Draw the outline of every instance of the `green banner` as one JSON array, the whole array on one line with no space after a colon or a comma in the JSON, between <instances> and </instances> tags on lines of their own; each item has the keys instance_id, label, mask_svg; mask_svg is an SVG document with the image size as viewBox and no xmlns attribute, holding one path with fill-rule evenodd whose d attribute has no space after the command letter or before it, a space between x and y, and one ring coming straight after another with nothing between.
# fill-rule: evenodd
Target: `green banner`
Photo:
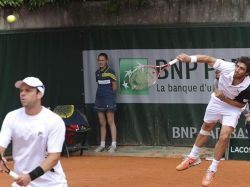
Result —
<instances>
[{"instance_id":1,"label":"green banner","mask_svg":"<svg viewBox=\"0 0 250 187\"><path fill-rule=\"evenodd\" d=\"M60 104L84 104L84 99L82 95L83 91L82 65L81 54L80 32L74 29L70 30L64 30L35 30L4 33L0 33L0 83L1 87L0 98L0 125L6 113L19 107L19 91L14 86L15 81L22 79L28 76L32 76L39 77L44 83L46 88L43 105L53 107Z\"/></svg>"},{"instance_id":2,"label":"green banner","mask_svg":"<svg viewBox=\"0 0 250 187\"><path fill-rule=\"evenodd\" d=\"M250 160L250 141L249 139L235 138L231 138L229 143L228 152L228 159L231 160Z\"/></svg>"},{"instance_id":3,"label":"green banner","mask_svg":"<svg viewBox=\"0 0 250 187\"><path fill-rule=\"evenodd\" d=\"M85 89L85 99L88 116L90 119L93 129L89 137L91 143L95 144L99 144L99 124L97 115L93 109L93 105L95 98L96 84L94 81L94 73L97 67L96 56L102 52L106 52L110 57L109 63L116 72L118 77L119 89L117 95L118 110L115 115L118 132L118 143L126 145L157 145L190 146L193 144L203 122L203 116L212 91L212 83L214 74L213 70L204 65L190 66L182 66L179 64L164 73L155 86L143 92L136 93L127 88L127 74L137 61L145 61L146 64L159 65L158 63L163 63L168 62L181 52L189 54L205 54L225 59L230 61L242 55L247 56L250 50L250 40L247 39L250 27L237 25L233 26L210 26L207 27L198 25L189 27L178 26L168 27L147 26L133 27L129 26L123 27L90 27L82 31L82 43ZM244 138L246 135L244 124L244 117L241 117L239 124L233 135L236 138ZM217 140L219 132L219 125L213 132L208 144L208 146L213 146Z\"/></svg>"}]
</instances>

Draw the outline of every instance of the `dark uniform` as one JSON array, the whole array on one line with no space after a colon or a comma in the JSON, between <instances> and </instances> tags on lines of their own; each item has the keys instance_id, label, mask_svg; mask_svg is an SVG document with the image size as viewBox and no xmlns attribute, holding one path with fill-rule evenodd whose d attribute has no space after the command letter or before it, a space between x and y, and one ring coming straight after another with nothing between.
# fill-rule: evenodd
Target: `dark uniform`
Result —
<instances>
[{"instance_id":1,"label":"dark uniform","mask_svg":"<svg viewBox=\"0 0 250 187\"><path fill-rule=\"evenodd\" d=\"M95 73L96 77L96 81L98 85L97 91L96 94L95 106L95 110L99 112L111 111L115 111L116 109L115 94L112 87L112 82L117 80L115 73L108 65L102 72L99 68Z\"/></svg>"}]
</instances>

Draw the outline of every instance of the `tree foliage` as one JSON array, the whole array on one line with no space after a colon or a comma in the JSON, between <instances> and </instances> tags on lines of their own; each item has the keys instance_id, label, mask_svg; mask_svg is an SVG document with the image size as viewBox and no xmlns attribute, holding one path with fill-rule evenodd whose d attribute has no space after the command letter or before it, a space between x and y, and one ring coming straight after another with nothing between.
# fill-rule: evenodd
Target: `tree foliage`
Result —
<instances>
[{"instance_id":1,"label":"tree foliage","mask_svg":"<svg viewBox=\"0 0 250 187\"><path fill-rule=\"evenodd\" d=\"M100 1L102 0L0 0L0 7L4 8L5 7L13 7L13 8L17 7L26 6L30 8L31 9L43 7L44 5L51 4L51 5L56 4L63 4L71 2L72 1L85 3L83 2ZM120 12L118 11L122 8L120 7L132 7L139 8L148 4L149 0L107 0L108 3L109 1L109 8L111 11L112 12Z\"/></svg>"},{"instance_id":2,"label":"tree foliage","mask_svg":"<svg viewBox=\"0 0 250 187\"><path fill-rule=\"evenodd\" d=\"M35 8L39 8L47 4L63 3L71 1L69 0L0 0L0 7L15 7L26 6L32 9Z\"/></svg>"}]
</instances>

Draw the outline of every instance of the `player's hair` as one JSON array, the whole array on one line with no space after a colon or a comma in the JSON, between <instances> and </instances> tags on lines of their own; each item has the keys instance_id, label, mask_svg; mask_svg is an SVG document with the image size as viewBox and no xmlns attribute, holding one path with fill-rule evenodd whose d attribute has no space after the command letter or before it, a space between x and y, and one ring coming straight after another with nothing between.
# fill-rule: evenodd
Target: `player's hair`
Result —
<instances>
[{"instance_id":1,"label":"player's hair","mask_svg":"<svg viewBox=\"0 0 250 187\"><path fill-rule=\"evenodd\" d=\"M239 62L244 63L247 67L247 72L249 76L250 74L250 57L245 56L241 56L241 57L237 59L236 64Z\"/></svg>"},{"instance_id":2,"label":"player's hair","mask_svg":"<svg viewBox=\"0 0 250 187\"><path fill-rule=\"evenodd\" d=\"M98 55L98 59L101 55L102 56L107 60L108 60L108 55L105 53L101 53Z\"/></svg>"}]
</instances>

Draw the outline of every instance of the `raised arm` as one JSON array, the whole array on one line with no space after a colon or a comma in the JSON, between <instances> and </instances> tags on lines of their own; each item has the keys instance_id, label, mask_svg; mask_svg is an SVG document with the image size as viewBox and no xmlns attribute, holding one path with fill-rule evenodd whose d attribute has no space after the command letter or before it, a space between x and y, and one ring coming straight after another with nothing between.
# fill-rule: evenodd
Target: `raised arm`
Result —
<instances>
[{"instance_id":1,"label":"raised arm","mask_svg":"<svg viewBox=\"0 0 250 187\"><path fill-rule=\"evenodd\" d=\"M216 58L210 56L204 55L194 55L190 56L186 54L183 53L181 54L176 57L179 61L189 63L206 63L210 66L213 67L214 63L216 62Z\"/></svg>"},{"instance_id":2,"label":"raised arm","mask_svg":"<svg viewBox=\"0 0 250 187\"><path fill-rule=\"evenodd\" d=\"M233 100L229 98L225 97L223 101L230 105L240 108L242 108L246 105L235 100Z\"/></svg>"},{"instance_id":3,"label":"raised arm","mask_svg":"<svg viewBox=\"0 0 250 187\"><path fill-rule=\"evenodd\" d=\"M216 89L215 92L215 96L224 102L228 104L239 108L242 108L246 105L243 103L239 102L235 100L233 100L229 98L226 97L223 93L223 91Z\"/></svg>"}]
</instances>

